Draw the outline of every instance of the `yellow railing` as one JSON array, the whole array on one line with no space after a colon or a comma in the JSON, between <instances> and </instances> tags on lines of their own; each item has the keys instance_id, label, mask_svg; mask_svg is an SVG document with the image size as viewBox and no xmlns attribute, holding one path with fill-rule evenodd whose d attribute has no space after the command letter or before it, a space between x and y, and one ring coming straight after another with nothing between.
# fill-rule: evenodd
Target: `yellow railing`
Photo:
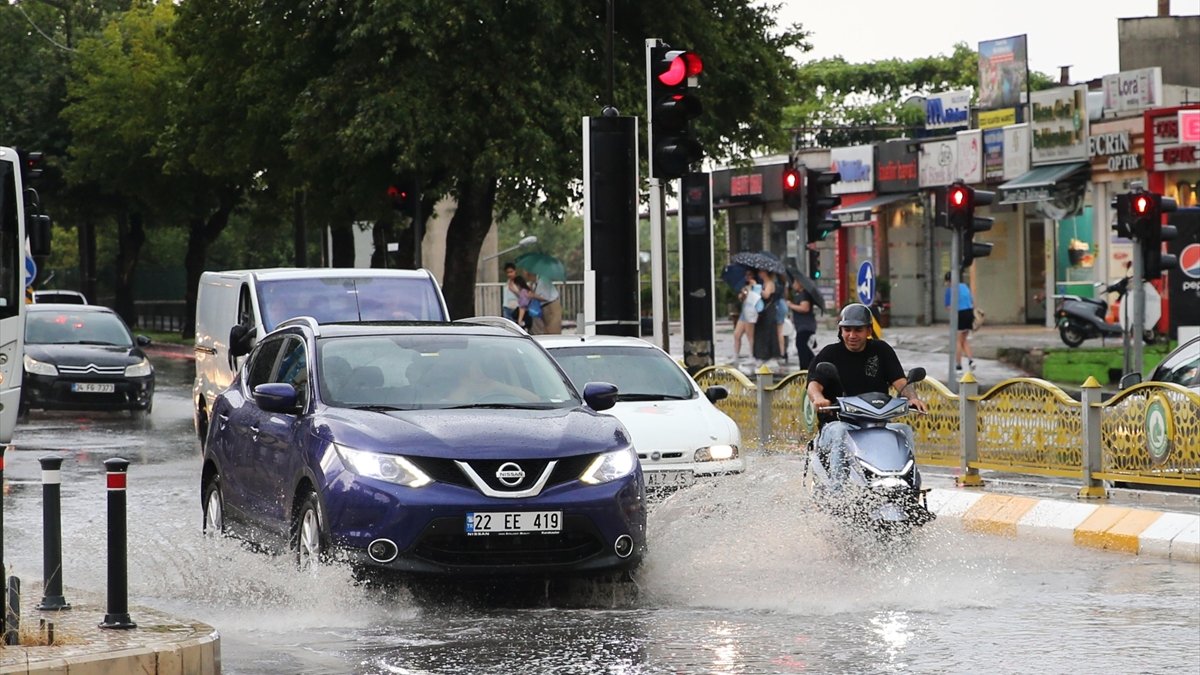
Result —
<instances>
[{"instance_id":1,"label":"yellow railing","mask_svg":"<svg viewBox=\"0 0 1200 675\"><path fill-rule=\"evenodd\" d=\"M1144 383L1122 391L1107 402L1091 404L1099 431L1090 449L1084 427L1085 405L1048 381L1032 378L1015 378L1001 382L983 394L967 396L965 400L937 380L929 379L915 385L930 409L927 415L910 414L903 419L913 427L919 462L926 464L1083 479L1090 472L1091 479L1200 487L1200 395L1174 384ZM701 387L723 385L731 394L717 405L734 419L742 433L744 447L770 452L797 452L815 432L815 416L806 398L807 372L794 373L775 383L769 374L756 375L754 381L731 366L706 367L694 376ZM973 449L967 454L960 422L965 411L976 420ZM770 415L759 419L759 397L770 406Z\"/></svg>"}]
</instances>

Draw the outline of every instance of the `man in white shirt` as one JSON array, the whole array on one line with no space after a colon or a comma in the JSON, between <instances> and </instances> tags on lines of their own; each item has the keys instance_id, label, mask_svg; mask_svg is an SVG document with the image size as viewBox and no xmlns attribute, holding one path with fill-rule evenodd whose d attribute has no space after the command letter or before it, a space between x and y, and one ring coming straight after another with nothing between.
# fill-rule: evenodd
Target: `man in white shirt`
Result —
<instances>
[{"instance_id":1,"label":"man in white shirt","mask_svg":"<svg viewBox=\"0 0 1200 675\"><path fill-rule=\"evenodd\" d=\"M551 280L540 278L535 274L529 273L533 297L541 302L542 308L542 316L534 318L532 330L532 334L561 334L562 316L562 309L558 290Z\"/></svg>"}]
</instances>

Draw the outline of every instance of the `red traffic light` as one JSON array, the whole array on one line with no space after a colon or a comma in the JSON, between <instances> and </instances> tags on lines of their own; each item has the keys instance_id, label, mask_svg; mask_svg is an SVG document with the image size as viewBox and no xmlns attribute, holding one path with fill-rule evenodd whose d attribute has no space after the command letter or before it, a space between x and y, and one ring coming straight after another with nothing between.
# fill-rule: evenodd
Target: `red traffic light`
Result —
<instances>
[{"instance_id":1,"label":"red traffic light","mask_svg":"<svg viewBox=\"0 0 1200 675\"><path fill-rule=\"evenodd\" d=\"M953 187L949 193L949 202L951 207L962 207L966 205L968 201L968 194L966 188L960 187Z\"/></svg>"},{"instance_id":2,"label":"red traffic light","mask_svg":"<svg viewBox=\"0 0 1200 675\"><path fill-rule=\"evenodd\" d=\"M1142 193L1135 196L1133 203L1133 213L1137 216L1143 216L1147 215L1150 209L1151 203L1150 197Z\"/></svg>"},{"instance_id":3,"label":"red traffic light","mask_svg":"<svg viewBox=\"0 0 1200 675\"><path fill-rule=\"evenodd\" d=\"M794 168L788 168L784 170L782 177L783 181L783 188L785 192L792 192L798 190L800 186L800 176L799 171Z\"/></svg>"},{"instance_id":4,"label":"red traffic light","mask_svg":"<svg viewBox=\"0 0 1200 675\"><path fill-rule=\"evenodd\" d=\"M666 69L657 75L659 80L664 86L675 87L685 83L688 78L698 76L703 70L702 61L698 55L692 52L682 51L667 52L665 59L668 63Z\"/></svg>"},{"instance_id":5,"label":"red traffic light","mask_svg":"<svg viewBox=\"0 0 1200 675\"><path fill-rule=\"evenodd\" d=\"M394 185L390 185L387 190L387 196L393 200L402 201L407 200L408 196L408 192Z\"/></svg>"}]
</instances>

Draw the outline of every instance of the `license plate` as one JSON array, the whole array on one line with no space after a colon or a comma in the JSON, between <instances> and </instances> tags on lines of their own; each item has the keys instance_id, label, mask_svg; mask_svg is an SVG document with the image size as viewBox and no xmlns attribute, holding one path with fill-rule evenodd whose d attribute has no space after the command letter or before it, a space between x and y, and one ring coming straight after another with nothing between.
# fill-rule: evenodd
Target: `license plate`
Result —
<instances>
[{"instance_id":1,"label":"license plate","mask_svg":"<svg viewBox=\"0 0 1200 675\"><path fill-rule=\"evenodd\" d=\"M693 471L687 470L664 470L660 471L645 471L644 474L647 487L684 487L692 485L694 481L694 475Z\"/></svg>"},{"instance_id":2,"label":"license plate","mask_svg":"<svg viewBox=\"0 0 1200 675\"><path fill-rule=\"evenodd\" d=\"M115 392L115 385L112 383L73 383L71 387L73 392L82 393L111 393Z\"/></svg>"},{"instance_id":3,"label":"license plate","mask_svg":"<svg viewBox=\"0 0 1200 675\"><path fill-rule=\"evenodd\" d=\"M549 511L547 512L470 512L466 513L465 530L467 535L511 534L532 532L543 533L556 533L561 531L562 523L562 511Z\"/></svg>"}]
</instances>

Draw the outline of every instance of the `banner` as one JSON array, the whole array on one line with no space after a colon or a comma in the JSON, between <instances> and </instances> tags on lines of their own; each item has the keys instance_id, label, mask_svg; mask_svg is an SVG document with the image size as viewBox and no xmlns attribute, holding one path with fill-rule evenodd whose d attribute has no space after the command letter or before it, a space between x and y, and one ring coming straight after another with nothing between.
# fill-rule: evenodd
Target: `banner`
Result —
<instances>
[{"instance_id":1,"label":"banner","mask_svg":"<svg viewBox=\"0 0 1200 675\"><path fill-rule=\"evenodd\" d=\"M1027 47L1025 34L1001 39L979 42L979 90L978 107L982 110L1017 107L1026 88L1027 67Z\"/></svg>"},{"instance_id":2,"label":"banner","mask_svg":"<svg viewBox=\"0 0 1200 675\"><path fill-rule=\"evenodd\" d=\"M919 165L919 186L923 188L949 185L957 178L958 162L957 158L958 142L956 138L927 142L921 145L918 161Z\"/></svg>"},{"instance_id":3,"label":"banner","mask_svg":"<svg viewBox=\"0 0 1200 675\"><path fill-rule=\"evenodd\" d=\"M982 131L984 160L984 177L987 182L995 182L1004 178L1004 129L995 128Z\"/></svg>"},{"instance_id":4,"label":"banner","mask_svg":"<svg viewBox=\"0 0 1200 675\"><path fill-rule=\"evenodd\" d=\"M1088 157L1089 120L1086 105L1087 90L1086 84L1033 92L1031 96L1031 119L1032 165L1073 161L1086 161Z\"/></svg>"},{"instance_id":5,"label":"banner","mask_svg":"<svg viewBox=\"0 0 1200 675\"><path fill-rule=\"evenodd\" d=\"M926 129L939 129L969 126L969 111L972 92L967 89L931 94L926 99Z\"/></svg>"},{"instance_id":6,"label":"banner","mask_svg":"<svg viewBox=\"0 0 1200 675\"><path fill-rule=\"evenodd\" d=\"M1003 164L1003 178L1008 181L1016 178L1031 170L1030 159L1029 124L1019 124L1006 127L1002 130L1004 135L1003 146L1004 157Z\"/></svg>"},{"instance_id":7,"label":"banner","mask_svg":"<svg viewBox=\"0 0 1200 675\"><path fill-rule=\"evenodd\" d=\"M957 133L957 155L958 169L955 177L969 184L982 182L983 178L982 163L982 131L976 130L964 131Z\"/></svg>"},{"instance_id":8,"label":"banner","mask_svg":"<svg viewBox=\"0 0 1200 675\"><path fill-rule=\"evenodd\" d=\"M1010 125L1017 123L1017 109L1012 108L989 111L980 111L978 115L978 128L985 129L997 128Z\"/></svg>"}]
</instances>

